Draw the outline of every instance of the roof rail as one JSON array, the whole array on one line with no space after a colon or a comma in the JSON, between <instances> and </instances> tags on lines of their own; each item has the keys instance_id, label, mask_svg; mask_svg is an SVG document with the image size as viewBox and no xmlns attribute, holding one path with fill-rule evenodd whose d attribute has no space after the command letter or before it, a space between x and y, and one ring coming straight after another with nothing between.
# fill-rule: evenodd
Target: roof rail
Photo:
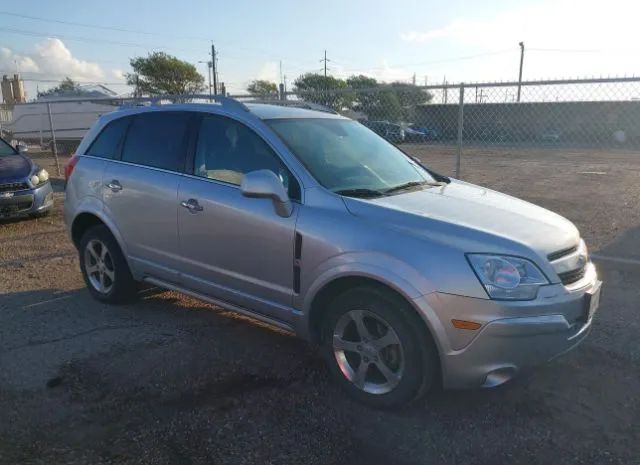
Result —
<instances>
[{"instance_id":1,"label":"roof rail","mask_svg":"<svg viewBox=\"0 0 640 465\"><path fill-rule=\"evenodd\" d=\"M327 106L311 102L294 100L253 100L247 103L268 104L272 105L287 106L313 110L328 113L334 114L338 114L338 112L331 108Z\"/></svg>"},{"instance_id":2,"label":"roof rail","mask_svg":"<svg viewBox=\"0 0 640 465\"><path fill-rule=\"evenodd\" d=\"M147 97L141 97L118 99L123 103L120 108L125 108L134 106L153 105L161 105L167 103L189 103L193 99L206 100L216 103L227 109L237 111L249 111L248 107L241 102L233 98L221 95L197 94L190 94L184 95L181 94L177 95L162 95Z\"/></svg>"}]
</instances>

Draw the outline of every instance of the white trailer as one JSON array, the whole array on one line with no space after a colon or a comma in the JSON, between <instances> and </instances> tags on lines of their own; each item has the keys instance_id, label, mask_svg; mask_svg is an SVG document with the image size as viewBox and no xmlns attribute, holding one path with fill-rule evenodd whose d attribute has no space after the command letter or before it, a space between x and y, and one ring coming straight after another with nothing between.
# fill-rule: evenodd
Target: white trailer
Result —
<instances>
[{"instance_id":1,"label":"white trailer","mask_svg":"<svg viewBox=\"0 0 640 465\"><path fill-rule=\"evenodd\" d=\"M67 99L63 101L39 101L22 104L16 104L13 109L11 121L4 125L4 129L10 133L13 139L23 141L29 144L38 144L44 147L49 146L52 139L52 124L57 144L58 151L62 153L72 153L78 145L84 135L93 124L101 115L116 110L120 104L115 100L109 101L71 100ZM51 119L49 119L49 110L51 114Z\"/></svg>"}]
</instances>

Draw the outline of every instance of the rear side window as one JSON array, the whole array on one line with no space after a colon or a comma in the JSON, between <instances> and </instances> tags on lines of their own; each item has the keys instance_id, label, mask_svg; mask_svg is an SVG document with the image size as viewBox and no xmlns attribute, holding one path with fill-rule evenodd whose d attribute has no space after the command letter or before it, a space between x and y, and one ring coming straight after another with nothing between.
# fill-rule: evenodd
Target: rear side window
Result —
<instances>
[{"instance_id":1,"label":"rear side window","mask_svg":"<svg viewBox=\"0 0 640 465\"><path fill-rule=\"evenodd\" d=\"M132 122L127 134L122 153L122 161L174 171L179 171L184 165L184 159L187 148L186 132L191 115L186 112L157 112L152 113L145 113L137 115Z\"/></svg>"},{"instance_id":2,"label":"rear side window","mask_svg":"<svg viewBox=\"0 0 640 465\"><path fill-rule=\"evenodd\" d=\"M91 145L85 154L97 157L112 159L117 158L119 151L120 145L123 139L130 120L130 118L121 118L107 124Z\"/></svg>"}]
</instances>

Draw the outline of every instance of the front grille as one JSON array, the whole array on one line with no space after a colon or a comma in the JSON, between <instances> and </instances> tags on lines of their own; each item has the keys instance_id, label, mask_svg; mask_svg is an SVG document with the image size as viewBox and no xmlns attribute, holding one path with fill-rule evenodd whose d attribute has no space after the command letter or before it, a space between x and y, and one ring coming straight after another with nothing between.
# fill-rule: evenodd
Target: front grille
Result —
<instances>
[{"instance_id":1,"label":"front grille","mask_svg":"<svg viewBox=\"0 0 640 465\"><path fill-rule=\"evenodd\" d=\"M580 280L585 276L586 272L586 265L584 267L557 274L564 285L568 285L576 282Z\"/></svg>"},{"instance_id":2,"label":"front grille","mask_svg":"<svg viewBox=\"0 0 640 465\"><path fill-rule=\"evenodd\" d=\"M547 257L549 261L554 261L571 254L577 251L578 247L577 245L572 247L565 249L560 250L556 252L550 253Z\"/></svg>"},{"instance_id":3,"label":"front grille","mask_svg":"<svg viewBox=\"0 0 640 465\"><path fill-rule=\"evenodd\" d=\"M29 185L25 182L13 182L15 183L10 183L0 184L0 193L7 192L12 192L29 189Z\"/></svg>"}]
</instances>

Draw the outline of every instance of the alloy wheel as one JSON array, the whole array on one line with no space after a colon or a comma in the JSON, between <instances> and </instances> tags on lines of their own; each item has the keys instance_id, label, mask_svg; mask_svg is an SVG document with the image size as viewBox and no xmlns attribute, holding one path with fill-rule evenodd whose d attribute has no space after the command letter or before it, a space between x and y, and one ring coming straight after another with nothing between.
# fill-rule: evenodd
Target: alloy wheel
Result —
<instances>
[{"instance_id":1,"label":"alloy wheel","mask_svg":"<svg viewBox=\"0 0 640 465\"><path fill-rule=\"evenodd\" d=\"M93 239L88 242L84 252L84 261L85 269L89 282L95 290L102 294L108 294L113 287L115 280L115 269L112 257L106 245L101 241L97 239Z\"/></svg>"},{"instance_id":2,"label":"alloy wheel","mask_svg":"<svg viewBox=\"0 0 640 465\"><path fill-rule=\"evenodd\" d=\"M393 390L398 384L402 378L404 367L404 354L402 344L399 337L389 323L375 313L365 310L352 310L343 314L339 319L335 327L333 335L333 352L342 374L359 389L372 394L384 394Z\"/></svg>"}]
</instances>

